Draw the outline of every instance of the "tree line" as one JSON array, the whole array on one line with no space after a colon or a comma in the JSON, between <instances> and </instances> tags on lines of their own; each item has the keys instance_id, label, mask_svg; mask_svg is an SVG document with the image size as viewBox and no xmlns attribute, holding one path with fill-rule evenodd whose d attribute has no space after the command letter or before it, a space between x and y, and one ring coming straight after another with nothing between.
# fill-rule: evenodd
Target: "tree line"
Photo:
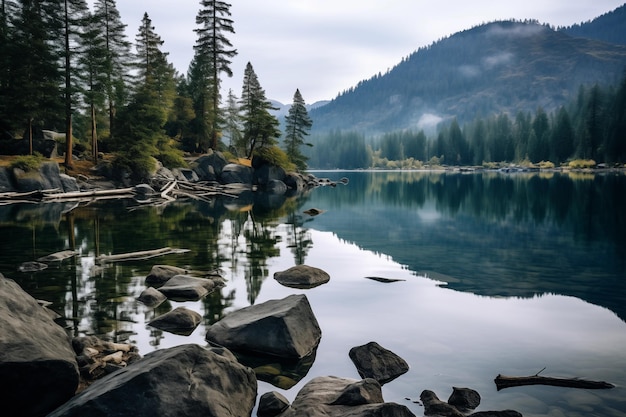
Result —
<instances>
[{"instance_id":1,"label":"tree line","mask_svg":"<svg viewBox=\"0 0 626 417\"><path fill-rule=\"evenodd\" d=\"M626 73L619 86L581 86L575 99L550 113L539 106L535 112L519 111L514 116L504 113L476 119L461 126L456 118L441 123L435 134L427 135L423 130L411 129L390 132L374 138L368 138L362 133L335 130L326 134L314 135L313 140L315 147L307 153L310 165L317 168L419 168L425 165L454 165L463 166L508 163L539 164L543 162L555 167L575 160L595 161L593 163L622 164L626 162Z\"/></svg>"},{"instance_id":2,"label":"tree line","mask_svg":"<svg viewBox=\"0 0 626 417\"><path fill-rule=\"evenodd\" d=\"M227 36L236 33L228 2L212 0L200 0L200 9L196 16L194 55L185 75L180 75L168 60L168 53L162 50L163 42L146 12L140 24L134 42L129 41L115 0L95 0L91 11L84 0L2 0L0 9L0 132L3 138L23 138L29 142L29 152L33 153L34 137L43 129L65 132L65 166L72 169L73 155L79 151L88 152L96 163L101 150L115 154L114 163L141 178L154 168L157 159L167 166L184 166L183 152L204 152L210 149L229 152L230 156L248 158L259 153L282 165L305 170L306 158L300 150L312 124L300 91L296 90L293 103L285 122L287 128L280 148L278 140L282 134L278 120L271 113L272 108L250 62L244 71L241 99L230 90L224 105L220 92L222 76L232 77L231 60L238 54Z\"/></svg>"}]
</instances>

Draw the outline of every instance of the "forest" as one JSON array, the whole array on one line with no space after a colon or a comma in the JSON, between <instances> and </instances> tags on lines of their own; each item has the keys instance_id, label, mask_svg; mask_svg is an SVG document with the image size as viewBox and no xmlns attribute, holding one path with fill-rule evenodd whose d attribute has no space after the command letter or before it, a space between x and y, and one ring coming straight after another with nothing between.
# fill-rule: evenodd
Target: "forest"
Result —
<instances>
[{"instance_id":1,"label":"forest","mask_svg":"<svg viewBox=\"0 0 626 417\"><path fill-rule=\"evenodd\" d=\"M66 169L71 170L76 159L88 159L96 163L107 158L118 171L139 180L148 176L159 162L167 167L185 166L185 156L218 149L231 160L244 161L256 156L290 169L324 168L416 168L445 165L493 166L507 162L548 167L584 161L585 165L626 163L626 78L610 75L619 67L623 73L626 47L575 38L536 22L507 21L484 24L444 39L407 57L385 75L379 74L338 95L333 101L308 113L302 94L297 88L287 115L279 120L250 62L245 68L240 98L231 90L222 98L221 78L232 75L230 64L237 51L228 38L235 31L229 3L213 0L201 0L196 20L194 54L185 75L179 74L168 60L162 40L146 12L131 43L114 0L95 0L91 11L84 0L2 0L0 14L0 155L46 153L42 144L45 131L64 132L55 138ZM448 107L436 130L424 130L413 119L412 111L424 111L426 99ZM498 64L471 78L459 77L455 69L481 65L498 56ZM529 64L526 59L501 60L503 47L521 57L534 53L539 57ZM447 74L440 70L439 60L461 59L467 66L449 65ZM521 38L491 35L520 31L520 27L530 35ZM623 21L623 8L602 18ZM595 21L569 30L587 30L599 27ZM378 129L363 129L363 120L377 122ZM510 77L508 65L515 67L522 78ZM585 81L604 73L603 83ZM577 82L578 94L563 94ZM579 68L566 78L562 77L565 68ZM624 26L612 23L612 34ZM600 65L596 55L603 55L606 65ZM404 97L397 90L418 95Z\"/></svg>"},{"instance_id":2,"label":"forest","mask_svg":"<svg viewBox=\"0 0 626 417\"><path fill-rule=\"evenodd\" d=\"M284 135L251 63L245 68L240 98L230 91L224 101L220 89L222 76L232 76L230 64L237 51L228 38L235 31L229 4L223 1L201 0L196 19L194 54L186 75L179 74L168 60L168 54L162 50L163 43L147 13L139 23L134 43L127 39L123 22L114 0L95 0L91 11L84 0L3 0L0 8L0 154L39 154L44 131L64 132L64 139L58 140L66 169L72 170L75 158L90 158L95 164L106 155L112 155L112 163L119 171L140 180L154 170L158 161L167 167L185 166L184 153L202 153L211 149L225 152L229 158L249 159L256 155L291 169L304 169L306 160L300 150L311 124L302 96L296 88L293 102L284 121Z\"/></svg>"},{"instance_id":3,"label":"forest","mask_svg":"<svg viewBox=\"0 0 626 417\"><path fill-rule=\"evenodd\" d=\"M476 166L495 167L505 164L516 164L548 168L561 166L565 164L577 167L592 167L602 163L608 166L623 165L626 161L626 74L619 86L581 86L576 99L549 113L539 106L535 112L520 111L513 115L504 112L488 117L476 119L462 125L454 118L440 123L436 133L426 134L424 130L404 129L370 137L356 131L334 130L325 134L315 134L311 139L315 146L306 151L310 165L321 169L348 168L417 169L432 166Z\"/></svg>"}]
</instances>

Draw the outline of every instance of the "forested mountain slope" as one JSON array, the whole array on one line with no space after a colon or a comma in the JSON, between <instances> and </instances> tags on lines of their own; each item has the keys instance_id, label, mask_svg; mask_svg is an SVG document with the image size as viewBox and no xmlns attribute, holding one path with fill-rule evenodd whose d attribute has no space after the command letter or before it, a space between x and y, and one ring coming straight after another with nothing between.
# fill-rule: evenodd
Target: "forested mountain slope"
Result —
<instances>
[{"instance_id":1,"label":"forested mountain slope","mask_svg":"<svg viewBox=\"0 0 626 417\"><path fill-rule=\"evenodd\" d=\"M413 53L386 74L373 77L342 93L328 104L312 111L315 132L320 133L336 129L357 131L367 134L375 134L403 129L420 129L439 121L456 117L460 123L502 112L514 114L520 110L535 111L540 105L548 112L574 98L581 85L619 83L626 67L626 46L570 36L566 32L533 22L503 21L485 24L460 32Z\"/></svg>"},{"instance_id":2,"label":"forested mountain slope","mask_svg":"<svg viewBox=\"0 0 626 417\"><path fill-rule=\"evenodd\" d=\"M579 37L598 40L611 43L626 45L626 4L616 9L587 22L573 25L565 28L559 29L573 37Z\"/></svg>"}]
</instances>

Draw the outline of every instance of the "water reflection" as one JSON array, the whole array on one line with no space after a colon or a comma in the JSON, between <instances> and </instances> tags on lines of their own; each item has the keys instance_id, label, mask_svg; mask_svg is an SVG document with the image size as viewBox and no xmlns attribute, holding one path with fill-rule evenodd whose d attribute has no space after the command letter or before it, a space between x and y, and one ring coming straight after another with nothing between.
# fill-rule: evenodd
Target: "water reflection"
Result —
<instances>
[{"instance_id":1,"label":"water reflection","mask_svg":"<svg viewBox=\"0 0 626 417\"><path fill-rule=\"evenodd\" d=\"M523 415L549 415L555 408L568 410L567 415L577 415L577 402L606 416L626 409L618 399L623 392L578 395L534 388L493 395L492 379L498 374L529 375L547 365L553 373L626 383L615 364L626 361L622 349L626 341L626 263L626 178L621 175L574 176L562 174L516 175L395 172L340 172L320 175L350 178L348 186L321 188L299 198L246 195L240 200L176 203L161 207L138 207L134 202L120 201L76 207L62 204L0 206L0 273L14 279L35 297L53 302L52 307L64 315L71 333L103 335L115 341L130 341L138 345L140 353L193 341L202 345L206 328L237 308L290 295L294 290L280 286L271 278L274 272L305 263L326 270L332 277L328 285L306 291L325 335L317 353L317 358L277 374L275 364L254 364L272 385L288 391L290 399L307 378L318 375L358 376L346 353L352 347L376 340L409 361L412 371L387 386L385 398L403 403L404 398L418 398L420 389L433 389L443 398L452 385L471 386L483 394L485 405L526 410ZM228 284L197 302L167 302L152 310L134 301L145 287L145 278L155 262L196 270L221 270ZM203 323L188 337L167 334L146 325L150 320L182 305L203 314ZM97 256L166 247L190 249L188 253L167 255L153 260L97 265ZM18 273L17 265L65 249L76 249L80 256L52 265L42 272ZM391 285L369 280L370 276L404 280ZM312 206L325 211L314 218L302 213ZM417 279L415 274L425 274L434 280ZM417 416L423 411L411 404Z\"/></svg>"}]
</instances>

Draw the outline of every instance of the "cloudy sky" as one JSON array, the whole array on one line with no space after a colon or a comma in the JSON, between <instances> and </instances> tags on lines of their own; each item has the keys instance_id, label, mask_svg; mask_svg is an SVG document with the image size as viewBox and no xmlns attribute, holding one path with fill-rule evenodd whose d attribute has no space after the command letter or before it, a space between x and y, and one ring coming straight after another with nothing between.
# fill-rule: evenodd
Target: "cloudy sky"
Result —
<instances>
[{"instance_id":1,"label":"cloudy sky","mask_svg":"<svg viewBox=\"0 0 626 417\"><path fill-rule=\"evenodd\" d=\"M295 89L299 89L307 103L334 98L339 93L380 72L384 73L420 47L427 46L440 39L482 23L503 19L533 19L555 26L565 26L590 20L623 5L623 0L406 0L229 0L236 34L228 36L238 53L231 67L234 73L232 78L223 77L223 87L240 96L244 69L247 62L251 62L267 97L286 103L291 103ZM128 39L134 42L144 12L148 13L157 32L165 42L163 48L179 72L186 73L193 51L195 40L195 17L200 7L200 0L152 0L148 1L128 0L116 0L117 7L127 28Z\"/></svg>"}]
</instances>

